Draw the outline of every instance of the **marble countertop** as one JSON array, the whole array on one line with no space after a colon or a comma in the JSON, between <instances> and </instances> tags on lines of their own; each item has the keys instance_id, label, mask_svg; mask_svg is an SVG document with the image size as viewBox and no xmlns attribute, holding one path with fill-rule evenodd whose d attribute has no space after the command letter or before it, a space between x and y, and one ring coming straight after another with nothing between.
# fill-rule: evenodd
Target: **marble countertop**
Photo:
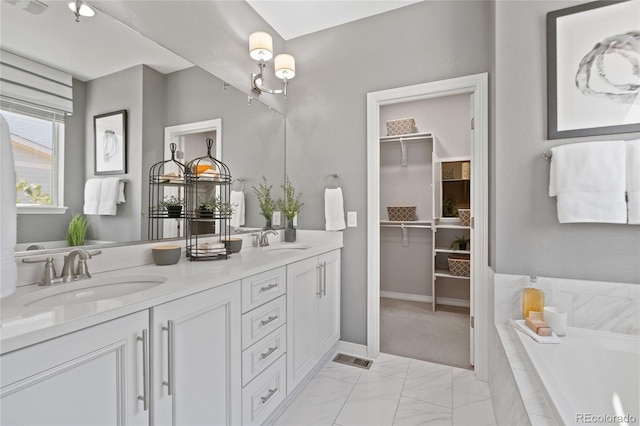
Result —
<instances>
[{"instance_id":1,"label":"marble countertop","mask_svg":"<svg viewBox=\"0 0 640 426\"><path fill-rule=\"evenodd\" d=\"M304 249L273 250L274 244L269 248L244 248L238 253L233 254L226 260L200 261L191 261L183 259L177 264L169 266L157 266L153 264L98 273L88 280L82 280L67 284L59 284L55 286L66 286L70 290L91 280L115 280L119 278L133 277L142 279L151 277L166 278L165 282L147 290L131 294L97 301L45 307L29 305L24 307L25 302L37 298L36 293L48 290L52 288L33 285L19 287L15 293L0 302L0 353L5 353L52 338L136 312L205 290L229 283L240 285L239 280L272 269L343 247L341 241L297 241L311 247Z\"/></svg>"}]
</instances>

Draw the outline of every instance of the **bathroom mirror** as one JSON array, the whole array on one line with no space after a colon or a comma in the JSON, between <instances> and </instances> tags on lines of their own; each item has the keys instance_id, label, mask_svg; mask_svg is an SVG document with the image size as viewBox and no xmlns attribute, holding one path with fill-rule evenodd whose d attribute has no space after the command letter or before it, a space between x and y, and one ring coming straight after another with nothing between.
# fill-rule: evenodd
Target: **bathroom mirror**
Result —
<instances>
[{"instance_id":1,"label":"bathroom mirror","mask_svg":"<svg viewBox=\"0 0 640 426\"><path fill-rule=\"evenodd\" d=\"M0 46L4 49L70 73L74 76L74 114L65 118L65 142L64 205L70 207L65 214L18 214L18 252L32 243L59 241L62 247L69 221L74 213L82 213L85 181L95 176L93 144L93 116L115 111L128 110L128 173L118 175L126 181L125 194L128 201L118 206L116 216L89 216L90 226L87 244L91 246L118 245L147 240L148 174L151 165L164 159L164 127L219 118L222 124L222 159L229 167L233 178L244 178L246 227L257 228L264 226L252 188L265 176L272 184L277 198L284 178L285 140L285 116L256 100L248 101L247 95L207 72L179 58L175 69L155 63L154 56L140 50L127 52L134 44L127 41L131 33L145 40L141 44L157 50L158 45L98 10L93 18L82 18L77 22L65 2L47 2L47 7L35 15L25 7L28 1L15 2L1 1L0 5L1 29ZM60 57L54 64L48 57L36 57L29 53L29 43L51 43L49 51ZM99 42L112 42L112 47L92 46L87 33L97 33ZM86 77L86 62L104 73L98 76ZM123 69L113 69L120 59L134 57L138 62L127 63ZM166 50L165 55L176 56Z\"/></svg>"}]
</instances>

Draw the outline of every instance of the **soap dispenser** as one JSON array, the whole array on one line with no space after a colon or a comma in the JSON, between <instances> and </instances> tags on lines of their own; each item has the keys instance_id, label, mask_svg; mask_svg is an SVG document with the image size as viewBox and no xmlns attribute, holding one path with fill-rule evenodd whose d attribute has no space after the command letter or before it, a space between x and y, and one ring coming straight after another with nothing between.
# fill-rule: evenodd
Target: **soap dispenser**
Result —
<instances>
[{"instance_id":1,"label":"soap dispenser","mask_svg":"<svg viewBox=\"0 0 640 426\"><path fill-rule=\"evenodd\" d=\"M544 293L540 290L535 288L535 284L537 281L537 276L530 276L529 286L523 290L522 299L522 316L526 319L531 311L543 313L544 303Z\"/></svg>"}]
</instances>

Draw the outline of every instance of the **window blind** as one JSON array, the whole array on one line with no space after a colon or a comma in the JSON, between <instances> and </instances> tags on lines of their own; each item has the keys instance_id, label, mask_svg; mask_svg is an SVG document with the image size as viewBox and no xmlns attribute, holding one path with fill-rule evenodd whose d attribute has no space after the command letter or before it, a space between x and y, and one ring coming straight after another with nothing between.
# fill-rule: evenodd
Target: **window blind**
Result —
<instances>
[{"instance_id":1,"label":"window blind","mask_svg":"<svg viewBox=\"0 0 640 426\"><path fill-rule=\"evenodd\" d=\"M72 115L73 109L72 86L72 75L3 50L0 50L0 95L6 99L10 99Z\"/></svg>"}]
</instances>

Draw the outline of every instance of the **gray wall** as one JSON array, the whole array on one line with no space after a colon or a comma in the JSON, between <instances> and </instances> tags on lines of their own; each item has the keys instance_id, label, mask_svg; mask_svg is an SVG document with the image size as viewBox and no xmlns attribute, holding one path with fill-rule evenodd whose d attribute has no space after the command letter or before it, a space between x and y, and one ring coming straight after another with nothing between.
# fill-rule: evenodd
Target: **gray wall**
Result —
<instances>
[{"instance_id":1,"label":"gray wall","mask_svg":"<svg viewBox=\"0 0 640 426\"><path fill-rule=\"evenodd\" d=\"M299 71L291 83L287 104L287 173L304 194L304 204L298 222L303 229L324 229L323 181L333 170L340 173L344 183L345 210L358 212L358 227L345 229L342 262L342 340L366 345L367 310L366 157L366 93L370 92L489 71L489 3L482 1L436 1L419 3L387 13L288 41L286 47L296 58Z\"/></svg>"},{"instance_id":2,"label":"gray wall","mask_svg":"<svg viewBox=\"0 0 640 426\"><path fill-rule=\"evenodd\" d=\"M546 12L573 6L577 2L549 1L500 1L495 3L496 16L495 109L495 221L495 270L500 273L544 276L635 283L640 283L640 226L604 224L558 224L555 199L548 196L549 162L541 158L541 154L553 146L590 140L630 139L632 135L622 136L618 135L593 138L576 138L550 141L546 139Z\"/></svg>"}]
</instances>

